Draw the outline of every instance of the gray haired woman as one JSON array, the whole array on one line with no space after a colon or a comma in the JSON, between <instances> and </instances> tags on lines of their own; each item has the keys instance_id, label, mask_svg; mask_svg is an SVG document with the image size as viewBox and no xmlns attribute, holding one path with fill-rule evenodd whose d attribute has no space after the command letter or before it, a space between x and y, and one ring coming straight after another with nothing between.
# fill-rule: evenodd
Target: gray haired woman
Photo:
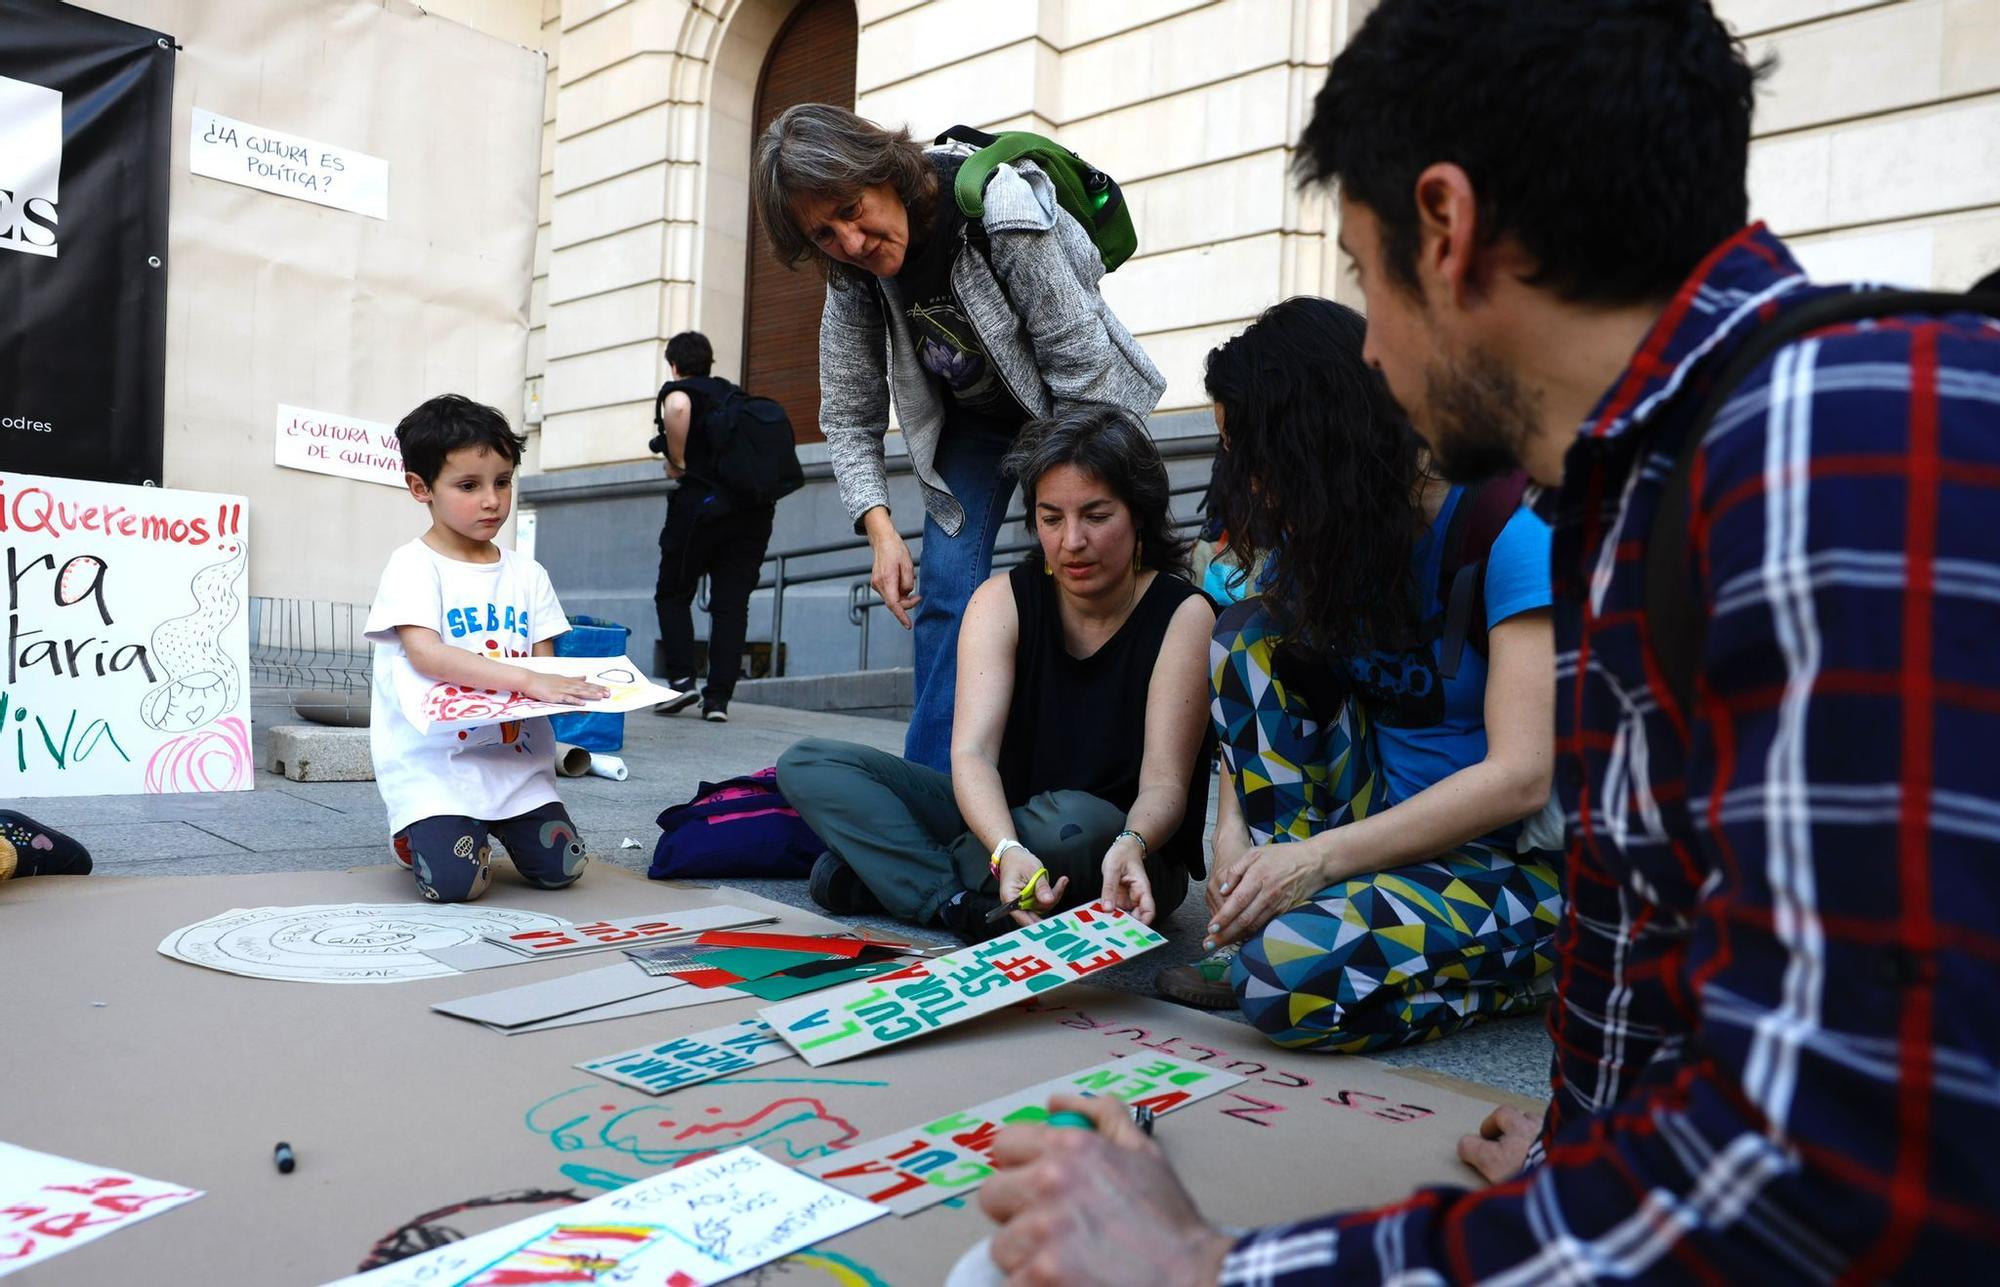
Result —
<instances>
[{"instance_id":1,"label":"gray haired woman","mask_svg":"<svg viewBox=\"0 0 2000 1287\"><path fill-rule=\"evenodd\" d=\"M985 187L983 215L975 223L962 216L951 194L959 167L973 149L961 142L923 149L903 130L889 131L840 108L809 103L786 110L759 138L753 164L753 202L781 263L817 262L829 283L820 331L821 422L844 503L873 551L872 584L899 623L914 630L915 695L904 755L913 762L943 771L949 764L960 618L973 591L991 572L993 546L1014 488L998 466L1024 422L1095 404L1145 417L1164 392L1164 379L1097 290L1103 263L1087 231L1059 207L1051 182L1031 161L999 166ZM883 449L892 398L925 506L921 597L910 553L890 513Z\"/></svg>"},{"instance_id":2,"label":"gray haired woman","mask_svg":"<svg viewBox=\"0 0 2000 1287\"><path fill-rule=\"evenodd\" d=\"M1025 490L1037 556L987 581L971 599L958 649L958 706L949 775L864 746L824 739L803 740L779 758L778 785L828 847L813 869L810 893L821 906L841 914L881 911L918 924L939 924L970 943L1100 896L1152 923L1173 912L1200 871L1208 785L1207 664L1215 611L1186 578L1186 543L1172 529L1166 468L1142 426L1123 412L1100 406L1027 426L1003 465Z\"/></svg>"}]
</instances>

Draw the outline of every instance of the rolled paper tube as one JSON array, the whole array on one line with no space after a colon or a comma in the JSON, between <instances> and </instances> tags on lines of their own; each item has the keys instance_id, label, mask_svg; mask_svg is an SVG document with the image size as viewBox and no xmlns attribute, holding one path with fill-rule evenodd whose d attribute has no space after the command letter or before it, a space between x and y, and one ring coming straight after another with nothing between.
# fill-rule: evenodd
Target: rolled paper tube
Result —
<instances>
[{"instance_id":1,"label":"rolled paper tube","mask_svg":"<svg viewBox=\"0 0 2000 1287\"><path fill-rule=\"evenodd\" d=\"M629 770L621 757L607 754L589 754L588 759L588 773L615 781L625 781L629 776Z\"/></svg>"},{"instance_id":2,"label":"rolled paper tube","mask_svg":"<svg viewBox=\"0 0 2000 1287\"><path fill-rule=\"evenodd\" d=\"M591 771L593 755L588 750L574 745L557 742L556 747L556 767L559 774L565 777L580 777Z\"/></svg>"}]
</instances>

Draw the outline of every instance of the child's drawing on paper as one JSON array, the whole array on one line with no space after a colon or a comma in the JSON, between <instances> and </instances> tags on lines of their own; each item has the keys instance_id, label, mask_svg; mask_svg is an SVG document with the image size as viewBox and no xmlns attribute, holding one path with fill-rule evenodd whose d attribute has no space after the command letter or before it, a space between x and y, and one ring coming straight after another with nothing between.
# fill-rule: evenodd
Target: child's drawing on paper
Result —
<instances>
[{"instance_id":1,"label":"child's drawing on paper","mask_svg":"<svg viewBox=\"0 0 2000 1287\"><path fill-rule=\"evenodd\" d=\"M792 1162L823 1156L849 1145L860 1137L857 1129L818 1098L791 1095L736 1118L692 1093L678 1096L667 1112L658 1100L630 1107L617 1101L628 1094L599 1084L568 1089L533 1106L526 1115L526 1125L563 1153L603 1150L624 1154L650 1167L681 1166L741 1145L769 1148L773 1157Z\"/></svg>"},{"instance_id":2,"label":"child's drawing on paper","mask_svg":"<svg viewBox=\"0 0 2000 1287\"><path fill-rule=\"evenodd\" d=\"M668 1234L662 1226L643 1224L557 1224L473 1275L459 1280L461 1287L521 1287L525 1284L596 1283Z\"/></svg>"},{"instance_id":3,"label":"child's drawing on paper","mask_svg":"<svg viewBox=\"0 0 2000 1287\"><path fill-rule=\"evenodd\" d=\"M243 606L234 587L243 574L247 558L247 543L238 539L219 546L227 557L198 571L189 586L196 606L194 611L161 623L151 635L151 657L166 673L166 680L146 695L141 704L141 717L148 726L164 732L190 732L235 709L241 695L243 675L223 646L224 633Z\"/></svg>"},{"instance_id":4,"label":"child's drawing on paper","mask_svg":"<svg viewBox=\"0 0 2000 1287\"><path fill-rule=\"evenodd\" d=\"M671 699L675 694L646 678L628 658L548 657L509 657L506 664L535 672L579 678L608 690L605 697L572 705L538 700L521 693L441 682L413 691L398 691L411 722L426 734L443 730L463 730L551 715L583 711L630 712Z\"/></svg>"}]
</instances>

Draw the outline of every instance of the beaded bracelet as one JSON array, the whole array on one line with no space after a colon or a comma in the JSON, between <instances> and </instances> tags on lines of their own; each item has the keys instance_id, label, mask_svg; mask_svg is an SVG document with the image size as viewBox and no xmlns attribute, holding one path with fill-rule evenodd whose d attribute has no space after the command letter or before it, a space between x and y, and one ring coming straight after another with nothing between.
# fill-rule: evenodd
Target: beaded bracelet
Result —
<instances>
[{"instance_id":1,"label":"beaded bracelet","mask_svg":"<svg viewBox=\"0 0 2000 1287\"><path fill-rule=\"evenodd\" d=\"M1119 832L1114 838L1114 844L1119 840L1129 838L1136 842L1142 851L1142 859L1149 855L1149 846L1143 835L1132 829L1128 828Z\"/></svg>"}]
</instances>

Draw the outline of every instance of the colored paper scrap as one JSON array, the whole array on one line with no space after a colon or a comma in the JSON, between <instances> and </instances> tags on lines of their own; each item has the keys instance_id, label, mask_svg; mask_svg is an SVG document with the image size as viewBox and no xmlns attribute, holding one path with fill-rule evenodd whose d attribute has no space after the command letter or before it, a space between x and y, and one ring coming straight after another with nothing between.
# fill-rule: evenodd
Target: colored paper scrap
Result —
<instances>
[{"instance_id":1,"label":"colored paper scrap","mask_svg":"<svg viewBox=\"0 0 2000 1287\"><path fill-rule=\"evenodd\" d=\"M860 1200L744 1147L648 1177L577 1205L542 1213L340 1281L334 1287L483 1287L502 1282L551 1281L549 1254L563 1281L616 1281L708 1287L888 1214L885 1209ZM568 1249L600 1254L611 1262L602 1272L581 1269L576 1258L562 1259Z\"/></svg>"},{"instance_id":2,"label":"colored paper scrap","mask_svg":"<svg viewBox=\"0 0 2000 1287\"><path fill-rule=\"evenodd\" d=\"M704 990L729 987L745 982L740 977L728 971L713 967L704 967L699 969L681 971L675 976L679 981Z\"/></svg>"},{"instance_id":3,"label":"colored paper scrap","mask_svg":"<svg viewBox=\"0 0 2000 1287\"><path fill-rule=\"evenodd\" d=\"M902 1217L954 1196L968 1194L992 1174L991 1148L998 1131L1004 1126L1045 1120L1048 1100L1056 1093L1112 1094L1162 1115L1243 1082L1243 1076L1166 1055L1130 1055L1067 1074L971 1108L804 1163L800 1169L854 1195L885 1206Z\"/></svg>"},{"instance_id":4,"label":"colored paper scrap","mask_svg":"<svg viewBox=\"0 0 2000 1287\"><path fill-rule=\"evenodd\" d=\"M726 948L687 944L665 947L627 949L626 955L636 962L647 974L656 976L681 973L707 968L703 958Z\"/></svg>"},{"instance_id":5,"label":"colored paper scrap","mask_svg":"<svg viewBox=\"0 0 2000 1287\"><path fill-rule=\"evenodd\" d=\"M760 1019L751 1018L706 1031L575 1064L577 1068L655 1096L680 1088L793 1056L790 1047Z\"/></svg>"},{"instance_id":6,"label":"colored paper scrap","mask_svg":"<svg viewBox=\"0 0 2000 1287\"><path fill-rule=\"evenodd\" d=\"M736 991L774 1002L784 1000L859 980L881 976L903 968L902 962L893 960L856 962L838 961L826 963L839 968L824 969L808 966L786 973L732 985Z\"/></svg>"},{"instance_id":7,"label":"colored paper scrap","mask_svg":"<svg viewBox=\"0 0 2000 1287\"><path fill-rule=\"evenodd\" d=\"M760 1013L814 1067L832 1063L973 1018L1126 961L1165 942L1163 937L1110 903L1099 901L1043 919L985 943L912 964L878 978L858 982L822 997L800 998L763 1009Z\"/></svg>"},{"instance_id":8,"label":"colored paper scrap","mask_svg":"<svg viewBox=\"0 0 2000 1287\"><path fill-rule=\"evenodd\" d=\"M203 1196L203 1192L0 1142L0 1278Z\"/></svg>"},{"instance_id":9,"label":"colored paper scrap","mask_svg":"<svg viewBox=\"0 0 2000 1287\"><path fill-rule=\"evenodd\" d=\"M846 961L845 957L829 957L823 953L744 947L729 947L706 959L704 963L713 969L726 970L744 980L759 979L826 960Z\"/></svg>"},{"instance_id":10,"label":"colored paper scrap","mask_svg":"<svg viewBox=\"0 0 2000 1287\"><path fill-rule=\"evenodd\" d=\"M750 931L719 930L702 933L696 941L704 945L745 948L759 948L809 953L816 956L837 956L852 957L859 954L867 944L858 939L793 935Z\"/></svg>"},{"instance_id":11,"label":"colored paper scrap","mask_svg":"<svg viewBox=\"0 0 2000 1287\"><path fill-rule=\"evenodd\" d=\"M564 957L686 936L710 929L769 923L777 917L727 905L714 905L666 915L640 916L499 935L487 934L486 940L531 959Z\"/></svg>"}]
</instances>

